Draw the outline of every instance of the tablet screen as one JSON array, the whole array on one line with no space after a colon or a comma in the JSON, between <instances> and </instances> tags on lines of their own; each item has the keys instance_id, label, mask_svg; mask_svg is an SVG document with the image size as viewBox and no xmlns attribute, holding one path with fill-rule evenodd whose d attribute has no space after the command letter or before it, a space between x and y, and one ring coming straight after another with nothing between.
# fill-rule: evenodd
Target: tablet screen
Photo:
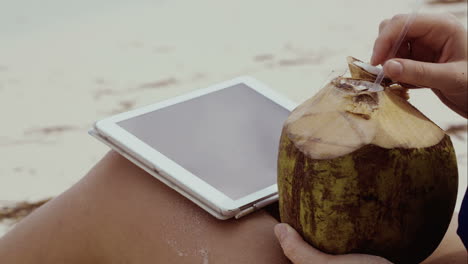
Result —
<instances>
[{"instance_id":1,"label":"tablet screen","mask_svg":"<svg viewBox=\"0 0 468 264\"><path fill-rule=\"evenodd\" d=\"M230 198L235 200L275 184L277 175L277 158L280 136L283 124L290 112L284 108L244 84L239 84L164 108L119 122L118 125L207 183L222 192Z\"/></svg>"}]
</instances>

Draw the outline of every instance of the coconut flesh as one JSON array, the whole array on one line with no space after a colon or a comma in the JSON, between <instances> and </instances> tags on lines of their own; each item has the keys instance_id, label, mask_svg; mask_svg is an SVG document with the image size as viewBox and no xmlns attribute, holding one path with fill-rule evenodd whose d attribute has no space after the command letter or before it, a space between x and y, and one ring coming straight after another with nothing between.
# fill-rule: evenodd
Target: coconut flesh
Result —
<instances>
[{"instance_id":1,"label":"coconut flesh","mask_svg":"<svg viewBox=\"0 0 468 264\"><path fill-rule=\"evenodd\" d=\"M337 78L331 82L312 98L306 101L291 113L285 124L289 138L294 141L296 147L311 158L316 159L330 159L350 153L366 145L371 144L389 149L394 148L422 148L432 146L439 142L445 135L444 131L437 126L411 105L404 99L390 91L376 92L368 92L367 89L372 86L373 82L343 78Z\"/></svg>"},{"instance_id":2,"label":"coconut flesh","mask_svg":"<svg viewBox=\"0 0 468 264\"><path fill-rule=\"evenodd\" d=\"M353 61L352 63L358 67L362 68L363 70L375 75L377 75L382 71L382 67L379 65L380 66L375 66L365 63L361 61Z\"/></svg>"},{"instance_id":3,"label":"coconut flesh","mask_svg":"<svg viewBox=\"0 0 468 264\"><path fill-rule=\"evenodd\" d=\"M450 137L441 129L408 102L407 90L404 84L395 83L386 77L382 82L383 90L378 92L369 91L378 73L350 56L348 63L353 78L338 77L332 80L314 96L297 107L286 120L280 142L278 161L278 182L280 214L282 222L288 223L299 232L306 241L318 249L331 254L362 253L382 256L396 263L419 263L433 252L445 234L455 205L458 180L456 159Z\"/></svg>"}]
</instances>

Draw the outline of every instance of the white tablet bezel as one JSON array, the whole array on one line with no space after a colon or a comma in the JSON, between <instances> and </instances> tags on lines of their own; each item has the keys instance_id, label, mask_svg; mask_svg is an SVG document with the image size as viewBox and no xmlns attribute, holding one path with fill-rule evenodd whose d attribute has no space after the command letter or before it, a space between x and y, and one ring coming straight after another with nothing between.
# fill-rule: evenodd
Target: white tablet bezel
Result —
<instances>
[{"instance_id":1,"label":"white tablet bezel","mask_svg":"<svg viewBox=\"0 0 468 264\"><path fill-rule=\"evenodd\" d=\"M160 175L177 187L182 189L189 194L202 201L208 206L224 217L215 216L221 219L232 217L240 208L266 197L269 197L277 193L277 185L275 184L236 200L230 198L181 166L150 146L145 143L118 125L121 121L166 107L214 92L243 83L289 111L292 111L297 104L280 95L263 84L252 78L247 76L243 76L207 88L201 89L173 98L157 103L116 115L102 120L95 123L94 127L98 133L114 144L128 152L148 167L154 169Z\"/></svg>"}]
</instances>

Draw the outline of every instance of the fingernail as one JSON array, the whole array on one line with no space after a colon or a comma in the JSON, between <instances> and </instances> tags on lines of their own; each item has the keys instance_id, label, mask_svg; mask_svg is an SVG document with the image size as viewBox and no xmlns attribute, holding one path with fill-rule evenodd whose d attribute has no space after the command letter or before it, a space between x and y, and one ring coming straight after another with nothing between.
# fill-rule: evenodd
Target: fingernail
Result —
<instances>
[{"instance_id":1,"label":"fingernail","mask_svg":"<svg viewBox=\"0 0 468 264\"><path fill-rule=\"evenodd\" d=\"M275 234L280 242L284 240L284 239L287 235L288 232L286 224L277 224L274 229Z\"/></svg>"},{"instance_id":2,"label":"fingernail","mask_svg":"<svg viewBox=\"0 0 468 264\"><path fill-rule=\"evenodd\" d=\"M384 67L386 75L387 75L392 78L394 78L398 77L402 74L403 70L403 67L401 63L395 60L390 60L385 63Z\"/></svg>"}]
</instances>

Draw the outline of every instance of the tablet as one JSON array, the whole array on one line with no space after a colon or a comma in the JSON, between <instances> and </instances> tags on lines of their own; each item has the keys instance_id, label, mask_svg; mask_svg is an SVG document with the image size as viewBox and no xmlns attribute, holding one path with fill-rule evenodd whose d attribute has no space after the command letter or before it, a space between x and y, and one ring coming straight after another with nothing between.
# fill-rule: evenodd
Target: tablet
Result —
<instances>
[{"instance_id":1,"label":"tablet","mask_svg":"<svg viewBox=\"0 0 468 264\"><path fill-rule=\"evenodd\" d=\"M251 77L241 77L158 103L113 116L97 122L90 133L157 178L207 211L218 219L238 218L277 200L277 159L280 136L283 124L296 104L278 94Z\"/></svg>"}]
</instances>

